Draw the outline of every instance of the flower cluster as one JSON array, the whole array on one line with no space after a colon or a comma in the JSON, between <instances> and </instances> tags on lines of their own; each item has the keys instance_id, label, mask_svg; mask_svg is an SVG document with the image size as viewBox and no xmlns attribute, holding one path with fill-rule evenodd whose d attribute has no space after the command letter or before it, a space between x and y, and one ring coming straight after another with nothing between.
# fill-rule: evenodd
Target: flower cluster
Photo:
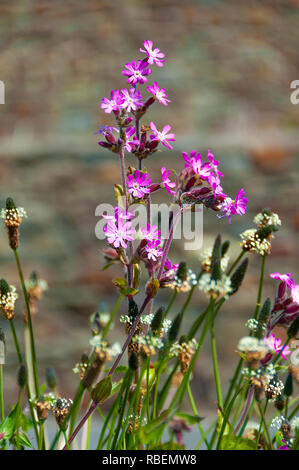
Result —
<instances>
[{"instance_id":1,"label":"flower cluster","mask_svg":"<svg viewBox=\"0 0 299 470\"><path fill-rule=\"evenodd\" d=\"M204 273L200 278L198 282L198 288L205 293L210 296L214 298L222 297L226 299L233 291L231 284L231 280L229 276L222 274L221 278L218 280L213 279L210 273Z\"/></svg>"},{"instance_id":2,"label":"flower cluster","mask_svg":"<svg viewBox=\"0 0 299 470\"><path fill-rule=\"evenodd\" d=\"M278 272L270 273L270 277L280 281L277 290L275 301L267 327L269 332L277 325L281 325L287 327L298 317L299 313L299 284L296 285L291 273L282 274Z\"/></svg>"},{"instance_id":3,"label":"flower cluster","mask_svg":"<svg viewBox=\"0 0 299 470\"><path fill-rule=\"evenodd\" d=\"M268 209L264 209L263 211L255 216L254 221L257 224L258 228L249 229L240 234L241 240L242 240L241 244L242 248L246 251L252 252L256 252L262 256L270 254L271 250L271 241L273 237L273 232L277 231L281 223L279 216Z\"/></svg>"},{"instance_id":4,"label":"flower cluster","mask_svg":"<svg viewBox=\"0 0 299 470\"><path fill-rule=\"evenodd\" d=\"M0 308L4 317L8 320L10 320L14 317L14 313L15 303L18 297L18 295L16 291L16 288L12 285L9 286L5 280L1 278L0 283Z\"/></svg>"}]
</instances>

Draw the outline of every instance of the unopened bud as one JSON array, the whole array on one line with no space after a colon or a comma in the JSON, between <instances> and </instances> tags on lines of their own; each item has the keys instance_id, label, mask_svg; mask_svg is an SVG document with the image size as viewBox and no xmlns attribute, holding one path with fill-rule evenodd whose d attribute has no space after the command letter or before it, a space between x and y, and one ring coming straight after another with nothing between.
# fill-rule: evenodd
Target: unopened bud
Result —
<instances>
[{"instance_id":1,"label":"unopened bud","mask_svg":"<svg viewBox=\"0 0 299 470\"><path fill-rule=\"evenodd\" d=\"M162 326L164 315L165 309L162 305L156 312L151 323L151 328L155 336L158 335Z\"/></svg>"},{"instance_id":2,"label":"unopened bud","mask_svg":"<svg viewBox=\"0 0 299 470\"><path fill-rule=\"evenodd\" d=\"M286 379L284 387L284 395L288 397L290 397L293 393L293 377L291 373L289 373Z\"/></svg>"},{"instance_id":3,"label":"unopened bud","mask_svg":"<svg viewBox=\"0 0 299 470\"><path fill-rule=\"evenodd\" d=\"M271 302L269 298L267 298L262 307L259 314L258 320L258 324L257 329L255 333L255 337L259 339L263 339L265 335L265 329L270 315L271 309Z\"/></svg>"},{"instance_id":4,"label":"unopened bud","mask_svg":"<svg viewBox=\"0 0 299 470\"><path fill-rule=\"evenodd\" d=\"M299 330L299 316L297 316L293 322L292 322L287 331L288 336L289 338L293 338L296 337Z\"/></svg>"},{"instance_id":5,"label":"unopened bud","mask_svg":"<svg viewBox=\"0 0 299 470\"><path fill-rule=\"evenodd\" d=\"M231 241L227 240L222 244L221 253L221 257L223 257L227 252L230 246L230 242Z\"/></svg>"},{"instance_id":6,"label":"unopened bud","mask_svg":"<svg viewBox=\"0 0 299 470\"><path fill-rule=\"evenodd\" d=\"M57 385L57 378L55 370L51 367L47 367L45 373L47 385L51 390L55 390Z\"/></svg>"},{"instance_id":7,"label":"unopened bud","mask_svg":"<svg viewBox=\"0 0 299 470\"><path fill-rule=\"evenodd\" d=\"M181 262L179 265L179 266L176 273L177 277L182 281L185 281L187 277L187 266L186 262Z\"/></svg>"},{"instance_id":8,"label":"unopened bud","mask_svg":"<svg viewBox=\"0 0 299 470\"><path fill-rule=\"evenodd\" d=\"M180 325L181 325L182 317L180 313L175 317L175 318L169 330L168 335L168 339L170 344L174 343L179 333Z\"/></svg>"},{"instance_id":9,"label":"unopened bud","mask_svg":"<svg viewBox=\"0 0 299 470\"><path fill-rule=\"evenodd\" d=\"M137 370L139 366L139 362L137 354L136 354L133 352L131 352L129 356L128 365L129 363L129 368L134 371L136 371Z\"/></svg>"},{"instance_id":10,"label":"unopened bud","mask_svg":"<svg viewBox=\"0 0 299 470\"><path fill-rule=\"evenodd\" d=\"M27 382L27 369L25 364L21 364L18 371L17 379L19 387L22 389L24 388Z\"/></svg>"},{"instance_id":11,"label":"unopened bud","mask_svg":"<svg viewBox=\"0 0 299 470\"><path fill-rule=\"evenodd\" d=\"M215 242L213 248L211 259L211 278L217 281L217 280L221 279L222 274L221 273L221 236L220 234L216 237Z\"/></svg>"},{"instance_id":12,"label":"unopened bud","mask_svg":"<svg viewBox=\"0 0 299 470\"><path fill-rule=\"evenodd\" d=\"M160 286L159 280L157 279L151 278L148 282L146 286L146 293L147 297L153 298L156 297L157 294Z\"/></svg>"},{"instance_id":13,"label":"unopened bud","mask_svg":"<svg viewBox=\"0 0 299 470\"><path fill-rule=\"evenodd\" d=\"M231 283L232 291L230 295L231 295L237 292L237 291L241 285L245 276L249 261L247 257L239 266L235 271L231 277Z\"/></svg>"}]
</instances>

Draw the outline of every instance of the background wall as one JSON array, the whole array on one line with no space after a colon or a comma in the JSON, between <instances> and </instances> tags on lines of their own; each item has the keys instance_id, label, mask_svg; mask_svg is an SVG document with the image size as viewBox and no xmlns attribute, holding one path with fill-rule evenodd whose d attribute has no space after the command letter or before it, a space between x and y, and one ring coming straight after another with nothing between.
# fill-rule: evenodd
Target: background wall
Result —
<instances>
[{"instance_id":1,"label":"background wall","mask_svg":"<svg viewBox=\"0 0 299 470\"><path fill-rule=\"evenodd\" d=\"M126 85L121 75L124 63L134 59L144 39L152 39L166 54L167 64L161 69L155 68L153 78L166 88L172 103L167 107L153 105L151 118L160 126L170 122L177 137L174 150L155 155L149 163L154 175L158 175L161 164L177 169L182 166L180 151L196 149L205 154L209 147L221 161L225 176L225 189L233 194L243 185L250 201L248 214L229 225L226 220L218 220L212 212L204 217L204 247L210 246L218 231L233 240L231 254L238 254L238 234L252 225L252 218L262 207L269 206L281 215L283 225L273 244L273 250L267 269L265 296L274 295L275 285L267 276L272 271L293 271L299 281L297 244L299 225L298 193L299 107L290 103L290 82L298 78L299 0L263 1L120 0L108 1L44 0L24 1L2 1L0 7L0 79L6 84L6 103L0 107L0 193L2 206L8 194L27 210L29 217L23 225L20 253L27 277L34 268L49 284L49 290L41 304L35 324L42 373L46 365L54 366L59 374L59 387L63 395L70 396L77 379L71 370L88 344L89 332L87 325L89 316L103 300L110 309L117 294L111 286L111 279L120 272L116 269L102 273L101 242L95 238L94 230L97 220L93 212L98 204L113 199L113 186L120 178L117 158L100 149L93 134L101 124L112 124L112 118L100 110L100 99L114 89ZM244 323L253 312L260 258L250 255L251 264L243 290L228 302L217 322L217 331L222 378L226 384L237 360L235 351L238 338L246 333ZM194 384L200 407L216 409L208 342L198 363ZM18 285L12 254L8 248L6 234L4 228L0 232L1 276ZM14 388L16 361L8 331L8 345L6 376L7 389ZM206 298L197 292L186 321L193 319L206 306ZM182 244L175 243L171 257L178 262L182 259ZM193 270L199 270L198 254L189 252L187 256ZM21 329L23 303L18 301L18 325ZM119 339L121 330L118 325L111 338ZM159 300L166 301L169 293L164 291ZM0 318L0 327L8 330L7 324Z\"/></svg>"}]
</instances>

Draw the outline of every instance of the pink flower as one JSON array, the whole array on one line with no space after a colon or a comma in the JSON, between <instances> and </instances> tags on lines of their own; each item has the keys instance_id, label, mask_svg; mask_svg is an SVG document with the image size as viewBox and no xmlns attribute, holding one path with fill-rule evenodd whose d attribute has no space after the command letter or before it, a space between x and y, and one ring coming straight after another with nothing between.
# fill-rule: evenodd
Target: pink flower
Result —
<instances>
[{"instance_id":1,"label":"pink flower","mask_svg":"<svg viewBox=\"0 0 299 470\"><path fill-rule=\"evenodd\" d=\"M281 442L285 444L281 446L280 445L278 450L290 450L290 449L286 444L284 439L282 439Z\"/></svg>"},{"instance_id":2,"label":"pink flower","mask_svg":"<svg viewBox=\"0 0 299 470\"><path fill-rule=\"evenodd\" d=\"M108 220L108 224L104 227L104 232L107 239L108 243L112 245L116 248L122 247L127 249L127 245L126 241L133 241L134 239L133 235L137 232L133 228L131 223L128 219L132 218L133 214L131 213L119 212L117 206L114 210L115 214L114 216L102 216Z\"/></svg>"},{"instance_id":3,"label":"pink flower","mask_svg":"<svg viewBox=\"0 0 299 470\"><path fill-rule=\"evenodd\" d=\"M145 250L147 254L147 257L149 260L156 261L158 257L162 256L163 252L159 247L160 243L160 240L153 240L153 241L149 243L145 246Z\"/></svg>"},{"instance_id":4,"label":"pink flower","mask_svg":"<svg viewBox=\"0 0 299 470\"><path fill-rule=\"evenodd\" d=\"M157 226L155 225L146 224L148 225L145 227L141 227L141 231L144 238L146 240L151 242L160 238L161 233Z\"/></svg>"},{"instance_id":5,"label":"pink flower","mask_svg":"<svg viewBox=\"0 0 299 470\"><path fill-rule=\"evenodd\" d=\"M235 200L233 200L229 197L226 197L226 198L223 203L221 208L224 213L224 215L228 217L229 223L231 223L230 215L236 215L234 214L244 215L246 212L246 205L248 201L248 199L244 197L245 193L243 189L240 189L238 192Z\"/></svg>"},{"instance_id":6,"label":"pink flower","mask_svg":"<svg viewBox=\"0 0 299 470\"><path fill-rule=\"evenodd\" d=\"M151 40L147 40L143 42L144 49L140 48L140 52L142 52L146 54L148 58L147 60L148 64L152 65L154 62L157 66L162 67L165 60L162 59L165 57L165 54L160 51L160 49L156 48L153 51L153 43Z\"/></svg>"},{"instance_id":7,"label":"pink flower","mask_svg":"<svg viewBox=\"0 0 299 470\"><path fill-rule=\"evenodd\" d=\"M287 360L287 355L291 354L291 352L289 346L286 346L283 348L282 342L280 338L276 338L274 334L272 334L268 337L263 339L265 343L271 351L277 353L277 354L281 351L283 351L279 354L286 360Z\"/></svg>"},{"instance_id":8,"label":"pink flower","mask_svg":"<svg viewBox=\"0 0 299 470\"><path fill-rule=\"evenodd\" d=\"M135 146L136 148L140 143L135 134L136 130L136 128L134 127L128 127L125 132L126 133L126 137L125 148L127 152L131 152L135 150Z\"/></svg>"},{"instance_id":9,"label":"pink flower","mask_svg":"<svg viewBox=\"0 0 299 470\"><path fill-rule=\"evenodd\" d=\"M105 136L109 134L110 133L115 132L119 133L119 130L117 128L110 126L106 125L102 125L97 132L93 133L95 134L93 135L102 134Z\"/></svg>"},{"instance_id":10,"label":"pink flower","mask_svg":"<svg viewBox=\"0 0 299 470\"><path fill-rule=\"evenodd\" d=\"M214 196L220 196L227 197L223 191L223 189L220 183L221 182L219 176L212 173L210 173L210 174L208 177L208 181L213 190Z\"/></svg>"},{"instance_id":11,"label":"pink flower","mask_svg":"<svg viewBox=\"0 0 299 470\"><path fill-rule=\"evenodd\" d=\"M299 304L299 285L293 285L291 288L291 296L293 300L293 302L295 302L298 306Z\"/></svg>"},{"instance_id":12,"label":"pink flower","mask_svg":"<svg viewBox=\"0 0 299 470\"><path fill-rule=\"evenodd\" d=\"M214 159L214 155L208 149L208 157L210 169L214 171L216 175L217 176L224 177L224 174L219 171L218 168L220 162L219 161Z\"/></svg>"},{"instance_id":13,"label":"pink flower","mask_svg":"<svg viewBox=\"0 0 299 470\"><path fill-rule=\"evenodd\" d=\"M248 201L248 198L245 197L245 192L243 188L241 188L238 192L235 200L234 203L236 214L243 215L245 215Z\"/></svg>"},{"instance_id":14,"label":"pink flower","mask_svg":"<svg viewBox=\"0 0 299 470\"><path fill-rule=\"evenodd\" d=\"M142 96L139 90L135 90L134 88L129 89L131 90L123 89L121 91L124 98L124 99L122 107L126 109L128 113L129 112L134 111L139 107L142 105Z\"/></svg>"},{"instance_id":15,"label":"pink flower","mask_svg":"<svg viewBox=\"0 0 299 470\"><path fill-rule=\"evenodd\" d=\"M209 175L211 170L210 165L207 163L203 163L201 154L199 152L198 154L196 150L194 150L190 152L190 157L189 157L187 152L182 152L182 155L185 162L185 168L189 167L193 169L194 173L198 175L203 179L207 179Z\"/></svg>"},{"instance_id":16,"label":"pink flower","mask_svg":"<svg viewBox=\"0 0 299 470\"><path fill-rule=\"evenodd\" d=\"M142 173L138 170L137 169L133 175L129 175L128 178L127 182L128 192L133 195L134 198L143 198L146 194L150 193L150 190L148 186L151 184L151 180L148 175L148 173Z\"/></svg>"},{"instance_id":17,"label":"pink flower","mask_svg":"<svg viewBox=\"0 0 299 470\"><path fill-rule=\"evenodd\" d=\"M105 110L103 111L106 113L111 113L112 111L116 111L120 109L121 109L124 100L123 96L119 90L111 90L111 95L110 93L111 98L110 101L107 97L103 98L100 107Z\"/></svg>"},{"instance_id":18,"label":"pink flower","mask_svg":"<svg viewBox=\"0 0 299 470\"><path fill-rule=\"evenodd\" d=\"M157 84L157 82L153 82L153 84L152 86L148 86L147 89L150 93L152 93L159 102L165 106L166 106L169 104L167 103L172 101L168 99L167 96L166 92L164 88L160 88Z\"/></svg>"},{"instance_id":19,"label":"pink flower","mask_svg":"<svg viewBox=\"0 0 299 470\"><path fill-rule=\"evenodd\" d=\"M294 273L290 273L282 274L278 272L276 272L270 274L270 277L277 280L281 280L283 282L290 288L293 286L294 286L294 281L292 277Z\"/></svg>"},{"instance_id":20,"label":"pink flower","mask_svg":"<svg viewBox=\"0 0 299 470\"><path fill-rule=\"evenodd\" d=\"M175 195L175 191L174 191L170 188L174 188L176 187L176 183L171 181L169 177L170 173L171 175L171 170L167 170L165 166L161 168L162 180L165 188L168 193L174 196Z\"/></svg>"},{"instance_id":21,"label":"pink flower","mask_svg":"<svg viewBox=\"0 0 299 470\"><path fill-rule=\"evenodd\" d=\"M157 141L157 140L162 143L162 145L170 149L174 148L169 144L169 141L175 141L175 134L173 133L168 133L171 128L172 127L168 125L164 126L162 131L161 132L157 130L156 125L152 122L150 122L150 128L152 129L153 133L150 137L153 141Z\"/></svg>"},{"instance_id":22,"label":"pink flower","mask_svg":"<svg viewBox=\"0 0 299 470\"><path fill-rule=\"evenodd\" d=\"M137 61L133 61L124 65L127 70L122 71L122 75L129 77L127 82L133 84L131 85L135 85L138 83L142 84L148 81L146 75L148 75L152 72L151 69L147 69L148 64L147 61L143 61L139 60Z\"/></svg>"}]
</instances>

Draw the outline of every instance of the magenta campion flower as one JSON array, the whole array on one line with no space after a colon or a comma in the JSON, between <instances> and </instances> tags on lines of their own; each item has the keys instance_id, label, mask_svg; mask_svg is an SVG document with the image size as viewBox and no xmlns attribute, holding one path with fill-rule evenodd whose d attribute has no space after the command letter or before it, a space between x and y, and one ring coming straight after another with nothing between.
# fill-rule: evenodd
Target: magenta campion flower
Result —
<instances>
[{"instance_id":1,"label":"magenta campion flower","mask_svg":"<svg viewBox=\"0 0 299 470\"><path fill-rule=\"evenodd\" d=\"M190 158L187 152L182 152L183 159L185 162L185 168L189 168L188 167L192 168L195 174L199 175L202 179L207 179L210 174L211 169L209 164L207 163L203 163L201 154L199 152L198 154L196 150L194 150L190 152Z\"/></svg>"},{"instance_id":2,"label":"magenta campion flower","mask_svg":"<svg viewBox=\"0 0 299 470\"><path fill-rule=\"evenodd\" d=\"M170 149L174 148L169 144L169 140L170 142L175 141L175 134L173 133L168 133L172 126L168 125L164 126L162 131L158 131L157 127L156 126L153 122L150 122L150 127L154 134L150 135L151 140L160 142L166 147Z\"/></svg>"},{"instance_id":3,"label":"magenta campion flower","mask_svg":"<svg viewBox=\"0 0 299 470\"><path fill-rule=\"evenodd\" d=\"M136 127L128 127L125 132L126 136L125 148L127 152L132 152L140 143L140 142L136 135L134 135L136 132Z\"/></svg>"},{"instance_id":4,"label":"magenta campion flower","mask_svg":"<svg viewBox=\"0 0 299 470\"><path fill-rule=\"evenodd\" d=\"M208 181L213 191L215 197L221 196L222 197L226 198L227 196L223 191L223 189L220 183L221 183L219 176L212 173L210 173L208 177Z\"/></svg>"},{"instance_id":5,"label":"magenta campion flower","mask_svg":"<svg viewBox=\"0 0 299 470\"><path fill-rule=\"evenodd\" d=\"M150 74L151 74L152 70L147 68L148 64L146 60L142 61L140 60L136 61L133 61L124 65L127 70L123 70L122 73L123 75L128 77L128 83L135 85L138 83L143 84L148 81L147 77L146 76Z\"/></svg>"},{"instance_id":6,"label":"magenta campion flower","mask_svg":"<svg viewBox=\"0 0 299 470\"><path fill-rule=\"evenodd\" d=\"M154 96L159 102L165 106L167 106L169 102L171 102L172 101L167 98L166 90L164 88L160 88L157 83L158 82L153 82L153 84L152 86L148 86L147 89L150 93L154 95Z\"/></svg>"},{"instance_id":7,"label":"magenta campion flower","mask_svg":"<svg viewBox=\"0 0 299 470\"><path fill-rule=\"evenodd\" d=\"M107 239L108 243L112 245L116 248L122 247L127 249L127 245L126 241L133 241L134 237L133 236L136 232L132 227L130 220L135 214L128 212L124 211L120 211L118 207L114 207L114 215L103 215L103 218L107 219L107 223L104 228L104 232Z\"/></svg>"},{"instance_id":8,"label":"magenta campion flower","mask_svg":"<svg viewBox=\"0 0 299 470\"><path fill-rule=\"evenodd\" d=\"M290 450L290 449L286 444L284 439L281 440L281 441L284 445L279 446L279 449L277 450Z\"/></svg>"},{"instance_id":9,"label":"magenta campion flower","mask_svg":"<svg viewBox=\"0 0 299 470\"><path fill-rule=\"evenodd\" d=\"M161 233L157 226L155 225L147 224L147 226L145 227L141 227L141 232L145 240L146 240L151 242L160 238Z\"/></svg>"},{"instance_id":10,"label":"magenta campion flower","mask_svg":"<svg viewBox=\"0 0 299 470\"><path fill-rule=\"evenodd\" d=\"M106 135L110 132L115 132L119 133L119 130L117 128L110 126L106 125L102 125L97 132L94 133L94 135L101 134Z\"/></svg>"},{"instance_id":11,"label":"magenta campion flower","mask_svg":"<svg viewBox=\"0 0 299 470\"><path fill-rule=\"evenodd\" d=\"M294 273L290 273L282 274L278 272L275 272L270 274L270 277L277 280L281 280L283 282L290 288L293 286L294 286L294 281L292 277Z\"/></svg>"},{"instance_id":12,"label":"magenta campion flower","mask_svg":"<svg viewBox=\"0 0 299 470\"><path fill-rule=\"evenodd\" d=\"M128 176L127 184L128 192L135 198L143 198L146 194L150 193L150 188L148 187L151 183L151 179L149 178L148 173L142 173L138 170L136 170L134 174Z\"/></svg>"},{"instance_id":13,"label":"magenta campion flower","mask_svg":"<svg viewBox=\"0 0 299 470\"><path fill-rule=\"evenodd\" d=\"M156 48L153 50L153 42L150 40L145 40L143 44L144 48L144 49L140 48L140 52L142 52L146 54L148 58L147 59L147 63L151 65L155 63L157 66L162 67L165 61L165 60L162 59L165 57L165 54L160 51L160 49Z\"/></svg>"},{"instance_id":14,"label":"magenta campion flower","mask_svg":"<svg viewBox=\"0 0 299 470\"><path fill-rule=\"evenodd\" d=\"M105 110L103 111L106 113L111 113L112 111L116 111L122 108L122 107L124 100L122 93L118 90L111 90L111 91L110 95L111 99L106 98L106 97L102 99L101 105L100 107Z\"/></svg>"},{"instance_id":15,"label":"magenta campion flower","mask_svg":"<svg viewBox=\"0 0 299 470\"><path fill-rule=\"evenodd\" d=\"M171 189L176 187L176 183L171 181L169 177L170 173L171 175L171 170L167 170L166 167L162 167L161 170L163 184L165 188L168 193L174 196L176 192Z\"/></svg>"},{"instance_id":16,"label":"magenta campion flower","mask_svg":"<svg viewBox=\"0 0 299 470\"><path fill-rule=\"evenodd\" d=\"M128 112L134 111L139 107L142 105L142 96L139 90L135 90L134 88L129 89L131 90L123 89L121 90L124 100L122 106Z\"/></svg>"},{"instance_id":17,"label":"magenta campion flower","mask_svg":"<svg viewBox=\"0 0 299 470\"><path fill-rule=\"evenodd\" d=\"M277 337L276 338L274 334L271 334L268 338L264 338L264 342L273 353L277 353L277 354L281 351L283 351L279 354L286 360L287 360L287 355L291 354L291 351L288 345L283 348L283 345L281 339Z\"/></svg>"},{"instance_id":18,"label":"magenta campion flower","mask_svg":"<svg viewBox=\"0 0 299 470\"><path fill-rule=\"evenodd\" d=\"M219 171L218 167L220 162L219 161L214 159L214 155L208 149L208 155L209 165L211 170L214 171L216 176L224 177L224 175L223 173Z\"/></svg>"},{"instance_id":19,"label":"magenta campion flower","mask_svg":"<svg viewBox=\"0 0 299 470\"><path fill-rule=\"evenodd\" d=\"M299 285L295 285L295 283L291 288L291 295L293 302L297 304L298 306L299 304Z\"/></svg>"},{"instance_id":20,"label":"magenta campion flower","mask_svg":"<svg viewBox=\"0 0 299 470\"><path fill-rule=\"evenodd\" d=\"M246 213L248 198L245 197L245 192L243 188L241 188L238 192L236 197L234 201L234 203L236 214L243 215Z\"/></svg>"},{"instance_id":21,"label":"magenta campion flower","mask_svg":"<svg viewBox=\"0 0 299 470\"><path fill-rule=\"evenodd\" d=\"M147 258L150 260L155 261L161 256L162 256L163 252L160 248L160 240L154 240L150 242L145 246L145 250L147 254Z\"/></svg>"}]
</instances>

